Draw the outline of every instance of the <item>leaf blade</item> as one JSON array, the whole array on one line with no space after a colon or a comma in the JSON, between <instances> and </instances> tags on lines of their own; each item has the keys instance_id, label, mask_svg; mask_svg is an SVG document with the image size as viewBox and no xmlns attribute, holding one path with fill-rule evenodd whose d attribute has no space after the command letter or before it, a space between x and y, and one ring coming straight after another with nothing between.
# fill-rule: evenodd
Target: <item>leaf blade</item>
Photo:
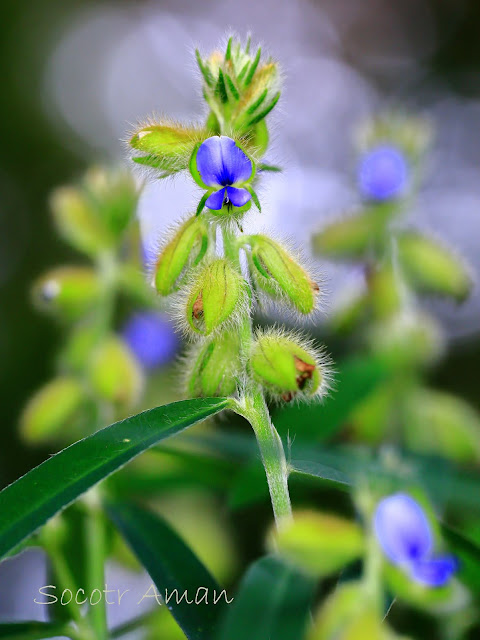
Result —
<instances>
[{"instance_id":1,"label":"leaf blade","mask_svg":"<svg viewBox=\"0 0 480 640\"><path fill-rule=\"evenodd\" d=\"M143 508L134 505L116 503L107 505L107 512L152 578L160 594L174 595L174 588L178 591L180 602L173 598L167 606L189 640L210 640L217 625L218 616L221 612L225 601L221 600L216 604L211 600L206 603L201 601L197 604L196 599L199 589L207 589L202 594L220 593L221 589L205 567L184 542L166 522L157 515ZM180 597L186 592L191 601L195 597L193 606Z\"/></svg>"},{"instance_id":2,"label":"leaf blade","mask_svg":"<svg viewBox=\"0 0 480 640\"><path fill-rule=\"evenodd\" d=\"M237 595L229 610L217 640L263 640L270 638L277 640L297 640L303 636L314 589L314 581L301 573L277 557L268 556L262 558L251 566L241 584Z\"/></svg>"},{"instance_id":3,"label":"leaf blade","mask_svg":"<svg viewBox=\"0 0 480 640\"><path fill-rule=\"evenodd\" d=\"M93 486L150 447L169 436L224 409L229 401L223 398L211 398L181 401L146 411L109 426L57 453L0 492L0 559L57 513Z\"/></svg>"}]
</instances>

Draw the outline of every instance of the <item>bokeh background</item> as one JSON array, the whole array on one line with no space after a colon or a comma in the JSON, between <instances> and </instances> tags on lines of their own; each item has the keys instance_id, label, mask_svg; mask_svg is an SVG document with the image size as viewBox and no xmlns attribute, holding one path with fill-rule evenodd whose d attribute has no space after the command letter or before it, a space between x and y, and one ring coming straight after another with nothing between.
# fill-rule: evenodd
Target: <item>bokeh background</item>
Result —
<instances>
[{"instance_id":1,"label":"bokeh background","mask_svg":"<svg viewBox=\"0 0 480 640\"><path fill-rule=\"evenodd\" d=\"M437 131L422 190L410 217L416 225L449 242L470 262L477 278L480 266L480 10L479 0L212 0L193 1L181 0L103 2L99 0L3 0L0 7L0 63L2 71L0 110L0 372L2 445L0 449L0 482L3 487L53 451L25 448L16 433L19 412L30 394L54 372L54 355L62 337L56 324L31 308L29 286L38 274L73 257L54 233L48 209L48 194L54 186L75 180L90 163L125 162L123 139L132 123L153 112L188 120L195 118L200 106L199 83L194 64L193 48L208 52L232 30L243 36L249 31L279 60L285 72L285 90L273 120L273 149L270 160L286 167L285 173L269 178L263 196L265 211L253 224L270 227L308 247L309 235L331 217L359 204L352 135L359 122L381 109L400 106L429 117ZM429 304L451 337L447 359L432 374L437 387L449 389L480 407L478 391L480 344L480 293L477 285L470 299L459 307L434 301ZM150 183L142 197L139 211L145 243L153 246L166 228L196 202L189 182L180 178L161 185ZM358 286L358 273L343 267L321 264L328 286L327 309L346 286ZM329 344L335 358L341 354L341 345Z\"/></svg>"}]
</instances>

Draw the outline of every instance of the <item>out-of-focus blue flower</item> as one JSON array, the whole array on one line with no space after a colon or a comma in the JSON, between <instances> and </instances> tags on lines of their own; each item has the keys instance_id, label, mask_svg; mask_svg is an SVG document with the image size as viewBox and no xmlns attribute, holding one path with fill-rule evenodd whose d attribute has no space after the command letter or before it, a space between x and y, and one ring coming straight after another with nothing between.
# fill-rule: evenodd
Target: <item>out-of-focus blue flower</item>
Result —
<instances>
[{"instance_id":1,"label":"out-of-focus blue flower","mask_svg":"<svg viewBox=\"0 0 480 640\"><path fill-rule=\"evenodd\" d=\"M377 147L365 153L360 162L358 174L358 180L360 189L364 197L373 200L383 201L400 196L405 189L408 177L408 166L405 158L401 151L394 147L385 145Z\"/></svg>"},{"instance_id":2,"label":"out-of-focus blue flower","mask_svg":"<svg viewBox=\"0 0 480 640\"><path fill-rule=\"evenodd\" d=\"M252 198L251 193L243 186L253 177L254 169L253 163L243 150L238 146L234 140L226 136L213 136L204 141L200 146L196 154L196 167L204 187L214 190L205 202L205 206L212 210L220 210L225 205L231 204L236 207L242 207Z\"/></svg>"},{"instance_id":3,"label":"out-of-focus blue flower","mask_svg":"<svg viewBox=\"0 0 480 640\"><path fill-rule=\"evenodd\" d=\"M408 495L403 493L398 493L382 499L378 504L374 516L374 531L382 550L392 563L401 567L408 572L415 581L433 587L438 587L446 584L458 567L455 557L450 555L433 555L433 535L428 519L420 505Z\"/></svg>"},{"instance_id":4,"label":"out-of-focus blue flower","mask_svg":"<svg viewBox=\"0 0 480 640\"><path fill-rule=\"evenodd\" d=\"M172 325L166 317L156 312L144 312L134 314L127 322L122 331L122 336L129 347L143 367L150 370L166 364L174 358L179 348L179 340Z\"/></svg>"}]
</instances>

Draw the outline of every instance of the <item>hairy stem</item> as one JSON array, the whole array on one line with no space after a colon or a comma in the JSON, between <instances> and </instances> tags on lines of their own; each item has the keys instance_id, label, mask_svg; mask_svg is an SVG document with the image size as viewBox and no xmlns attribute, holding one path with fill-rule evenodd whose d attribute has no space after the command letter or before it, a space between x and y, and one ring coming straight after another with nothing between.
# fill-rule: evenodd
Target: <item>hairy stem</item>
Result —
<instances>
[{"instance_id":1,"label":"hairy stem","mask_svg":"<svg viewBox=\"0 0 480 640\"><path fill-rule=\"evenodd\" d=\"M250 423L255 433L268 483L272 506L277 526L291 518L291 505L288 487L288 467L282 442L271 420L261 386L252 381L248 381L244 390L243 399L236 404L235 411L246 418ZM235 236L232 232L224 230L224 250L225 256L240 271L239 249ZM247 316L243 321L240 327L242 357L246 362L253 337L251 318Z\"/></svg>"}]
</instances>

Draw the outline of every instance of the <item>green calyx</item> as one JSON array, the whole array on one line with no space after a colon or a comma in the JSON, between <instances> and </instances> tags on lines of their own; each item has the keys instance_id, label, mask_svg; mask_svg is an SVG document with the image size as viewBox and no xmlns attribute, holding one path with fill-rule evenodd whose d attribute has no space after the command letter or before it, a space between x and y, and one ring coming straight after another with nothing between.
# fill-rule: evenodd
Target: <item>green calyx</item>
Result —
<instances>
[{"instance_id":1,"label":"green calyx","mask_svg":"<svg viewBox=\"0 0 480 640\"><path fill-rule=\"evenodd\" d=\"M190 267L198 264L205 254L208 244L208 229L204 220L195 216L184 222L159 255L155 268L154 282L157 292L161 295L166 296L178 289L179 283Z\"/></svg>"},{"instance_id":2,"label":"green calyx","mask_svg":"<svg viewBox=\"0 0 480 640\"><path fill-rule=\"evenodd\" d=\"M133 149L143 154L132 158L135 163L156 169L162 172L162 177L169 175L188 168L189 159L196 144L200 143L209 136L208 130L200 127L186 126L170 121L161 121L156 123L152 123L138 128L131 137L128 145Z\"/></svg>"},{"instance_id":3,"label":"green calyx","mask_svg":"<svg viewBox=\"0 0 480 640\"><path fill-rule=\"evenodd\" d=\"M223 397L233 395L237 387L237 379L241 370L240 353L240 341L238 332L225 332L203 343L200 349L194 348L187 361L187 366L193 366L187 380L188 393L193 396L204 396L209 397L216 396Z\"/></svg>"},{"instance_id":4,"label":"green calyx","mask_svg":"<svg viewBox=\"0 0 480 640\"><path fill-rule=\"evenodd\" d=\"M270 59L264 59L260 47L254 54L250 54L250 40L243 48L240 41L231 37L228 42L225 54L216 51L204 59L196 50L196 59L203 78L203 94L211 110L208 122L211 129L215 132L220 128L220 123L228 123L234 130L248 134L260 155L264 153L268 139L264 125L265 118L273 109L280 98L281 76L277 63Z\"/></svg>"},{"instance_id":5,"label":"green calyx","mask_svg":"<svg viewBox=\"0 0 480 640\"><path fill-rule=\"evenodd\" d=\"M281 334L276 334L272 332L259 335L254 343L250 356L249 365L252 374L258 382L264 386L266 390L286 401L290 401L298 394L306 396L310 396L319 390L323 380L323 376L315 353L302 347L296 340Z\"/></svg>"},{"instance_id":6,"label":"green calyx","mask_svg":"<svg viewBox=\"0 0 480 640\"><path fill-rule=\"evenodd\" d=\"M319 287L309 276L302 266L280 245L266 236L260 235L248 236L246 242L251 246L251 255L255 273L255 281L263 289L272 295L286 297L295 308L303 314L311 313L315 307L319 291Z\"/></svg>"},{"instance_id":7,"label":"green calyx","mask_svg":"<svg viewBox=\"0 0 480 640\"><path fill-rule=\"evenodd\" d=\"M209 335L228 321L233 322L241 316L246 307L247 293L247 285L241 274L234 269L226 259L217 259L202 268L195 278L188 297L186 313L188 324L195 333Z\"/></svg>"}]
</instances>

